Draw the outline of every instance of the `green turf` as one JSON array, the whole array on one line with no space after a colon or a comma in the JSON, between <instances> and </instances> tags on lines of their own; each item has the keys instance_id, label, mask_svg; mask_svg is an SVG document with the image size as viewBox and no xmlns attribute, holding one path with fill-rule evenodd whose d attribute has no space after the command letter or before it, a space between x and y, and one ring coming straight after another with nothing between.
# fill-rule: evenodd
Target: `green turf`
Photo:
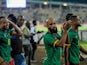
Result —
<instances>
[{"instance_id":1,"label":"green turf","mask_svg":"<svg viewBox=\"0 0 87 65\"><path fill-rule=\"evenodd\" d=\"M87 26L82 26L78 28L80 29L78 30L87 30Z\"/></svg>"},{"instance_id":2,"label":"green turf","mask_svg":"<svg viewBox=\"0 0 87 65\"><path fill-rule=\"evenodd\" d=\"M45 32L49 30L45 27L37 27L36 30L39 31L44 31Z\"/></svg>"},{"instance_id":3,"label":"green turf","mask_svg":"<svg viewBox=\"0 0 87 65\"><path fill-rule=\"evenodd\" d=\"M49 30L45 27L43 26L42 26L38 26L37 29L37 31L44 31L45 32ZM80 29L78 30L87 30L87 26L82 26L78 28ZM57 26L58 31L61 31L61 27L59 26Z\"/></svg>"},{"instance_id":4,"label":"green turf","mask_svg":"<svg viewBox=\"0 0 87 65\"><path fill-rule=\"evenodd\" d=\"M79 41L80 45L86 50L87 50L87 42L83 41Z\"/></svg>"},{"instance_id":5,"label":"green turf","mask_svg":"<svg viewBox=\"0 0 87 65\"><path fill-rule=\"evenodd\" d=\"M42 31L47 32L48 31L47 27L41 26L39 26L35 29L38 31ZM61 27L59 26L57 26L58 31L61 31Z\"/></svg>"}]
</instances>

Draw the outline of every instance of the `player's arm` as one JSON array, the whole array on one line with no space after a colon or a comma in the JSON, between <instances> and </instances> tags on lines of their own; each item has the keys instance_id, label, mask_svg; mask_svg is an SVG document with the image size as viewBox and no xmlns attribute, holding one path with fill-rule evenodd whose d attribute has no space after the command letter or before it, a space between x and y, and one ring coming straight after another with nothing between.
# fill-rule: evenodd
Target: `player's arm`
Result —
<instances>
[{"instance_id":1,"label":"player's arm","mask_svg":"<svg viewBox=\"0 0 87 65\"><path fill-rule=\"evenodd\" d=\"M70 47L70 43L69 36L67 36L66 43L64 44L65 46L65 51L64 49L65 55L65 65L69 65L69 58L68 60L69 56L68 54L70 53L68 52Z\"/></svg>"},{"instance_id":2,"label":"player's arm","mask_svg":"<svg viewBox=\"0 0 87 65\"><path fill-rule=\"evenodd\" d=\"M66 40L67 35L67 31L65 32L64 33L61 39L60 40L56 40L54 44L52 45L54 46L58 46L63 47L64 44Z\"/></svg>"},{"instance_id":3,"label":"player's arm","mask_svg":"<svg viewBox=\"0 0 87 65\"><path fill-rule=\"evenodd\" d=\"M68 54L69 54L68 50L70 49L67 47L65 47L65 52L64 50L65 54L65 65L69 65L69 58L68 60L69 56Z\"/></svg>"},{"instance_id":4,"label":"player's arm","mask_svg":"<svg viewBox=\"0 0 87 65\"><path fill-rule=\"evenodd\" d=\"M63 47L66 40L67 36L68 24L66 23L64 24L63 25L63 34L60 40L56 40L54 44L52 45L54 46L58 46Z\"/></svg>"},{"instance_id":5,"label":"player's arm","mask_svg":"<svg viewBox=\"0 0 87 65\"><path fill-rule=\"evenodd\" d=\"M14 27L17 32L13 32L15 33L13 34L22 35L22 32L18 26L11 21L9 20L7 21Z\"/></svg>"}]
</instances>

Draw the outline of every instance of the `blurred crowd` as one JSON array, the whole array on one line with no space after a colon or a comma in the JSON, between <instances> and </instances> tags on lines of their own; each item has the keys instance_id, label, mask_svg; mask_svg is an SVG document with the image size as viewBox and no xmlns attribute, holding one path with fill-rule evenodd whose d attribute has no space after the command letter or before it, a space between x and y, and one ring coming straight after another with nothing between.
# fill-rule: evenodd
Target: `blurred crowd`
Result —
<instances>
[{"instance_id":1,"label":"blurred crowd","mask_svg":"<svg viewBox=\"0 0 87 65\"><path fill-rule=\"evenodd\" d=\"M32 21L32 25L31 27L31 23L24 18L24 16L20 15L17 17L13 14L9 14L8 17L1 16L0 19L0 65L28 65L26 64L31 65L31 62L35 62L37 61L34 56L35 56L35 54L37 47L37 40L38 42L37 37L37 33L41 33L36 31L36 27L37 23L36 20L34 20ZM27 62L26 59L26 58L28 58Z\"/></svg>"}]
</instances>

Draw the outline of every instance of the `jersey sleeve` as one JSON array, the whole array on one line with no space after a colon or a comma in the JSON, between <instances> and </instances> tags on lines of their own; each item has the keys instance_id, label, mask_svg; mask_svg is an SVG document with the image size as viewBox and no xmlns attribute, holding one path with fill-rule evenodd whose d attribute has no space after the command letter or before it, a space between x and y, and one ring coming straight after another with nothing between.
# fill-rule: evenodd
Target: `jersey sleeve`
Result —
<instances>
[{"instance_id":1,"label":"jersey sleeve","mask_svg":"<svg viewBox=\"0 0 87 65\"><path fill-rule=\"evenodd\" d=\"M49 36L45 36L44 39L45 44L47 44L51 46L55 46L56 44L56 42L57 44L59 40L58 39L54 39L54 38Z\"/></svg>"}]
</instances>

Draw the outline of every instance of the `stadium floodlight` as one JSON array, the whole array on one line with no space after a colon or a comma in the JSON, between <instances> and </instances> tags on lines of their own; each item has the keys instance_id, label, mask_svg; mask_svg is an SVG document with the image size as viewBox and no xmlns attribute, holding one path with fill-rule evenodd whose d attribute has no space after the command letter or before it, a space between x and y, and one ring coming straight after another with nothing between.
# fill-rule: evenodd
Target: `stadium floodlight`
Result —
<instances>
[{"instance_id":1,"label":"stadium floodlight","mask_svg":"<svg viewBox=\"0 0 87 65\"><path fill-rule=\"evenodd\" d=\"M63 6L68 6L68 4L67 3L63 3Z\"/></svg>"},{"instance_id":2,"label":"stadium floodlight","mask_svg":"<svg viewBox=\"0 0 87 65\"><path fill-rule=\"evenodd\" d=\"M44 5L48 5L48 2L43 2Z\"/></svg>"},{"instance_id":3,"label":"stadium floodlight","mask_svg":"<svg viewBox=\"0 0 87 65\"><path fill-rule=\"evenodd\" d=\"M26 6L26 0L6 0L7 9L8 8L25 8Z\"/></svg>"}]
</instances>

